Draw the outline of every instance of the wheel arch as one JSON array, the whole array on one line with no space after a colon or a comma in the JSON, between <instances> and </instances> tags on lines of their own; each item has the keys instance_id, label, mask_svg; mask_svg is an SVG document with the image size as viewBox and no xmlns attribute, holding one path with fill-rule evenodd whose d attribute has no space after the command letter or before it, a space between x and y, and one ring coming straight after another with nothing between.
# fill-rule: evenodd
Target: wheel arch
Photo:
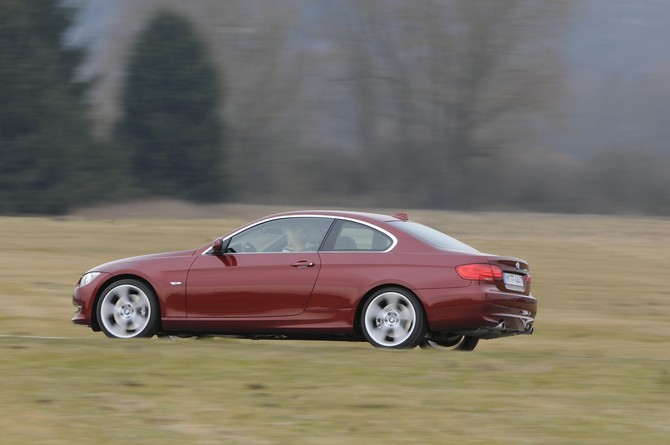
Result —
<instances>
[{"instance_id":1,"label":"wheel arch","mask_svg":"<svg viewBox=\"0 0 670 445\"><path fill-rule=\"evenodd\" d=\"M91 328L96 332L101 330L98 318L97 309L98 303L104 291L111 285L117 282L128 279L136 280L149 288L155 297L155 302L158 306L160 316L158 318L158 327L160 331L162 328L162 309L159 297L154 286L148 281L141 276L130 274L122 274L120 275L116 275L111 277L100 286L93 303L93 309L91 315Z\"/></svg>"}]
</instances>

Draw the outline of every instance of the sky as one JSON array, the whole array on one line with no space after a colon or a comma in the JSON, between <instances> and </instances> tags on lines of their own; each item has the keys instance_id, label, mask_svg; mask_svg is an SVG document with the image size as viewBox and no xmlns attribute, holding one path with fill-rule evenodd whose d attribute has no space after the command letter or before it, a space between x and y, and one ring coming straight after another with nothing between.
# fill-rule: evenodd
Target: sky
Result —
<instances>
[{"instance_id":1,"label":"sky","mask_svg":"<svg viewBox=\"0 0 670 445\"><path fill-rule=\"evenodd\" d=\"M566 109L573 139L580 142L576 147L562 147L567 150L587 151L619 144L644 144L653 150L670 154L670 145L665 143L670 137L666 116L670 115L669 95L666 91L670 85L670 2L666 0L589 0L576 3L570 28L564 34L563 52L568 72L566 81L571 102Z\"/></svg>"}]
</instances>

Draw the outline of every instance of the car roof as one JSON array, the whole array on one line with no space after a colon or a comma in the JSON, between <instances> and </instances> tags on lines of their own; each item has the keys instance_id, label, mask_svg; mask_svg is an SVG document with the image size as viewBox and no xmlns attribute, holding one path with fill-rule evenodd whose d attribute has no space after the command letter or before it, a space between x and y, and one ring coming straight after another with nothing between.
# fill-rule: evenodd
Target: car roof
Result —
<instances>
[{"instance_id":1,"label":"car roof","mask_svg":"<svg viewBox=\"0 0 670 445\"><path fill-rule=\"evenodd\" d=\"M388 215L366 212L339 210L300 210L298 211L292 211L273 214L262 218L263 220L288 216L323 216L337 218L345 218L356 219L369 222L386 222L400 220L397 217Z\"/></svg>"}]
</instances>

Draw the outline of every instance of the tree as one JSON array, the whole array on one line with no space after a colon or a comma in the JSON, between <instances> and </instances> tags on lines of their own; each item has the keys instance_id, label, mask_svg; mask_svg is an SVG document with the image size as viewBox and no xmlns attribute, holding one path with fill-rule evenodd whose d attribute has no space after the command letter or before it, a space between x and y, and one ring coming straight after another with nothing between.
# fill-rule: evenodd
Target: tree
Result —
<instances>
[{"instance_id":1,"label":"tree","mask_svg":"<svg viewBox=\"0 0 670 445\"><path fill-rule=\"evenodd\" d=\"M82 50L63 46L63 35L72 22L72 10L64 7L57 0L4 0L0 8L0 213L61 213L95 194L95 187L89 187L89 179L98 155L90 134L83 101L87 85L75 81L75 73L83 55Z\"/></svg>"},{"instance_id":2,"label":"tree","mask_svg":"<svg viewBox=\"0 0 670 445\"><path fill-rule=\"evenodd\" d=\"M552 60L553 54L543 51L541 32L548 33L548 22L562 16L562 11L567 5L549 6L525 0L484 0L477 2L456 0L439 15L434 14L426 27L427 37L431 43L431 61L426 93L437 117L431 130L439 147L434 164L439 170L434 173L433 199L437 205L459 207L484 206L499 202L501 195L491 191L507 179L498 176L497 169L506 163L511 148L518 144L532 141L527 116L545 111L548 107L545 96L558 77L550 69L555 66ZM435 0L426 0L432 9ZM446 33L444 22L450 25Z\"/></svg>"},{"instance_id":3,"label":"tree","mask_svg":"<svg viewBox=\"0 0 670 445\"><path fill-rule=\"evenodd\" d=\"M116 139L120 146L124 146L129 160L129 167L135 184L145 191L154 194L201 200L220 200L223 196L223 175L222 164L224 145L224 128L219 114L220 88L216 70L200 40L189 22L174 13L162 11L156 14L136 41L129 63L126 83L122 98L123 117L117 128Z\"/></svg>"},{"instance_id":4,"label":"tree","mask_svg":"<svg viewBox=\"0 0 670 445\"><path fill-rule=\"evenodd\" d=\"M546 5L526 0L419 0L412 2L375 0L332 2L335 28L333 34L350 56L351 102L359 125L354 127L358 131L369 190L382 197L383 206L395 202L410 202L418 206L464 208L471 206L484 207L501 199L490 190L499 190L501 178L497 171L515 147L532 145L533 136L528 117L548 110L551 101L545 99L548 94L554 94L557 78L553 53L546 51L547 34L565 15L570 3Z\"/></svg>"}]
</instances>

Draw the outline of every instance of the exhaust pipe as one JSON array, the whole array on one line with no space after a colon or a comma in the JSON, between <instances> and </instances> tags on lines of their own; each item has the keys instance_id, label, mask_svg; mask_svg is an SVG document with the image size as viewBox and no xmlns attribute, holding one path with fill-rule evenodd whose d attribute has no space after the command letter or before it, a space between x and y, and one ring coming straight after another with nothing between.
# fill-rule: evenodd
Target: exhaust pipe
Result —
<instances>
[{"instance_id":1,"label":"exhaust pipe","mask_svg":"<svg viewBox=\"0 0 670 445\"><path fill-rule=\"evenodd\" d=\"M470 330L459 331L460 334L481 339L493 339L503 337L512 336L520 334L525 334L533 332L532 330L528 331L507 330L507 327L505 321L500 321L498 324L492 327L479 328Z\"/></svg>"},{"instance_id":2,"label":"exhaust pipe","mask_svg":"<svg viewBox=\"0 0 670 445\"><path fill-rule=\"evenodd\" d=\"M506 322L502 321L500 323L491 329L494 332L501 333L505 331L506 327L505 323Z\"/></svg>"}]
</instances>

